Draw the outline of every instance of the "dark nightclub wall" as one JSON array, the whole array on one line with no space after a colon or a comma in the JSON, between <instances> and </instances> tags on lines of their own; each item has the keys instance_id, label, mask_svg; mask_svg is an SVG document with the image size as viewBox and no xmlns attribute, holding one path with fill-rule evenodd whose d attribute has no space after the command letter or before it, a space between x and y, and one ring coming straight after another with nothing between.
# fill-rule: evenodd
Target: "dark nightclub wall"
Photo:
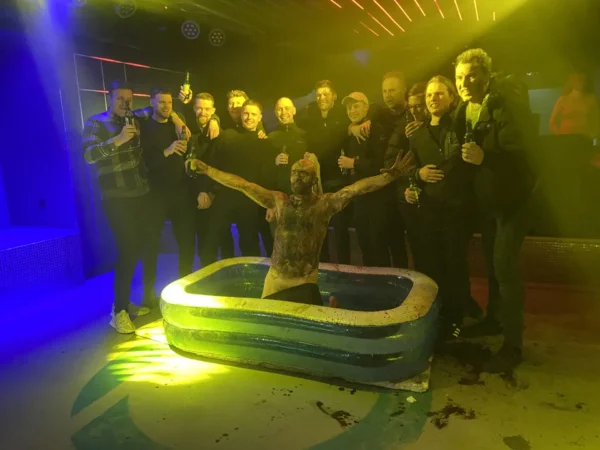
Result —
<instances>
[{"instance_id":1,"label":"dark nightclub wall","mask_svg":"<svg viewBox=\"0 0 600 450\"><path fill-rule=\"evenodd\" d=\"M0 162L3 171L4 187L10 220L13 226L50 227L76 228L77 224L72 184L69 167L69 159L64 132L65 125L62 119L62 101L55 76L56 72L47 67L38 65L24 36L10 31L0 31L2 70L0 74L0 82L3 87L3 102L7 116L3 121L3 140ZM47 85L54 85L54 89L46 90Z\"/></svg>"}]
</instances>

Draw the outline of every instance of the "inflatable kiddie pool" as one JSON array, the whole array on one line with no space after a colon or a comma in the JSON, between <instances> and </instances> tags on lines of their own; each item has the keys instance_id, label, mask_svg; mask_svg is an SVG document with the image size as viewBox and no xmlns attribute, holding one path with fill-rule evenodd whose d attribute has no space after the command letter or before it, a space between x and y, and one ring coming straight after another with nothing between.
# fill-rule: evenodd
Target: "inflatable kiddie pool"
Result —
<instances>
[{"instance_id":1,"label":"inflatable kiddie pool","mask_svg":"<svg viewBox=\"0 0 600 450\"><path fill-rule=\"evenodd\" d=\"M260 298L265 277L269 268L270 259L242 257L222 260L168 285L162 292L161 307L166 338L172 347L206 358L324 377L401 389L420 391L428 389L429 369L435 337L435 327L438 313L437 286L429 277L413 271L390 268L366 268L322 263L319 268L319 283L324 305L333 294L341 305L339 309Z\"/></svg>"}]
</instances>

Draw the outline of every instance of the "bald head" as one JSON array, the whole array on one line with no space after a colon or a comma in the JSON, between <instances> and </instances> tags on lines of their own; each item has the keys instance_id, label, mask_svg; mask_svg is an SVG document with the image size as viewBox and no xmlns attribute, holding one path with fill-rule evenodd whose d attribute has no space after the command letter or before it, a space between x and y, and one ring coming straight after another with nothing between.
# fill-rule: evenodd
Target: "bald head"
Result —
<instances>
[{"instance_id":1,"label":"bald head","mask_svg":"<svg viewBox=\"0 0 600 450\"><path fill-rule=\"evenodd\" d=\"M292 193L298 195L307 195L311 193L313 188L317 182L317 168L312 162L306 159L302 159L293 164L291 171L291 177L290 181Z\"/></svg>"},{"instance_id":2,"label":"bald head","mask_svg":"<svg viewBox=\"0 0 600 450\"><path fill-rule=\"evenodd\" d=\"M294 117L296 113L296 109L294 105L292 100L286 97L282 97L276 102L275 107L275 114L280 124L284 125L286 124L290 124L294 122Z\"/></svg>"}]
</instances>

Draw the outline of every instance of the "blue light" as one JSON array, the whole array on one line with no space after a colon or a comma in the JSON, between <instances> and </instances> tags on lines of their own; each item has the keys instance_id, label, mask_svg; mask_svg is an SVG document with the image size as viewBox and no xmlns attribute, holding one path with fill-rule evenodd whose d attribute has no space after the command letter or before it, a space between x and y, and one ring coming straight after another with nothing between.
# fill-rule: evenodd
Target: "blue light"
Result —
<instances>
[{"instance_id":1,"label":"blue light","mask_svg":"<svg viewBox=\"0 0 600 450\"><path fill-rule=\"evenodd\" d=\"M355 59L363 65L367 65L371 55L371 51L367 50L356 50L355 49L354 54Z\"/></svg>"}]
</instances>

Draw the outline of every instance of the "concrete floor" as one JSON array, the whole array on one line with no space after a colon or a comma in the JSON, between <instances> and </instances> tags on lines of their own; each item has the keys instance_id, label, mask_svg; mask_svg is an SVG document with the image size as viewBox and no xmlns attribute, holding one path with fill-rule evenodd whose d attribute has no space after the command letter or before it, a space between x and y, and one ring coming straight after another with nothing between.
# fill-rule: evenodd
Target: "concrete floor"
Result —
<instances>
[{"instance_id":1,"label":"concrete floor","mask_svg":"<svg viewBox=\"0 0 600 450\"><path fill-rule=\"evenodd\" d=\"M24 349L17 355L5 351L0 378L0 450L42 449L47 450L261 449L380 450L394 449L437 450L567 449L572 448L600 449L600 332L600 296L594 292L548 285L528 286L525 361L511 377L472 373L470 361L477 358L478 349L468 343L458 344L449 355L435 357L430 391L424 394L377 390L193 360L173 353L166 345L158 341L116 334L108 325L111 275L89 281L85 286L47 300L45 304L16 311L0 320L5 347ZM56 327L42 327L41 319L51 324L55 314L81 317L77 320L62 320ZM477 299L485 298L485 283L474 279L473 290ZM142 326L158 319L156 313L135 321ZM39 331L36 343L24 338ZM499 341L491 339L484 344L497 347ZM82 304L94 304L83 312Z\"/></svg>"}]
</instances>

